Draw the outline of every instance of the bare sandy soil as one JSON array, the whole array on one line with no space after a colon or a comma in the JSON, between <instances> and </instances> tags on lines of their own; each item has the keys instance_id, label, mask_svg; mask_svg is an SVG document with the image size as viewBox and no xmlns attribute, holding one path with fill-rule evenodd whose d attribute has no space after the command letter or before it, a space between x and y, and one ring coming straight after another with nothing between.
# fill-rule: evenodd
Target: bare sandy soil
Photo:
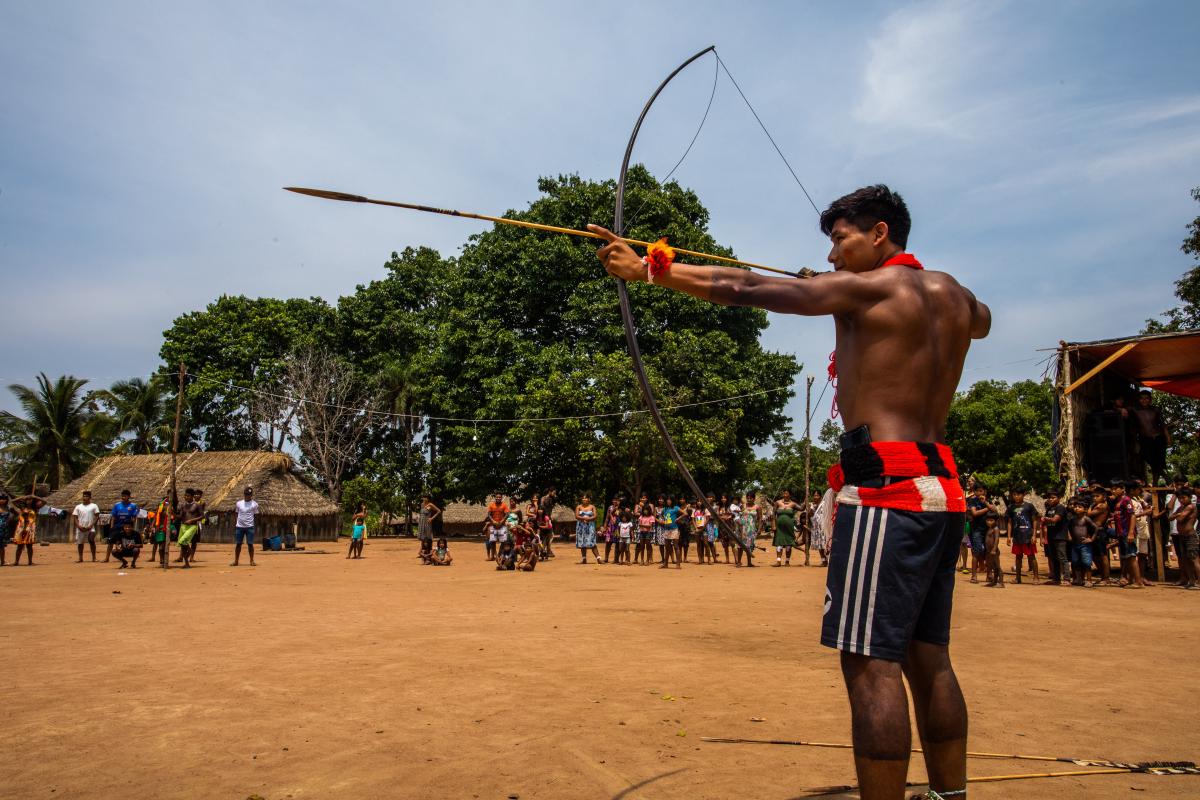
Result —
<instances>
[{"instance_id":1,"label":"bare sandy soil","mask_svg":"<svg viewBox=\"0 0 1200 800\"><path fill-rule=\"evenodd\" d=\"M496 573L483 560L482 545L458 544L451 569L419 567L415 543L374 540L361 561L344 560L344 545L310 545L309 553L260 553L257 567L229 568L230 548L204 544L195 570L147 568L120 574L111 564L75 564L73 546L36 547L38 566L0 569L0 670L6 678L0 718L6 750L0 786L4 798L428 798L791 798L807 787L854 781L849 751L701 742L703 735L849 742L849 717L835 653L817 645L825 570L684 565L683 571L577 564L570 549L532 574ZM1158 587L1145 591L1012 586L1000 592L969 585L963 577L958 589L952 649L971 711L971 749L1124 760L1200 759L1193 684L1200 645L1200 593ZM971 786L971 797L1200 797L1200 778L1121 775ZM1069 764L972 760L971 775L1063 771ZM909 776L921 781L925 769L917 759Z\"/></svg>"}]
</instances>

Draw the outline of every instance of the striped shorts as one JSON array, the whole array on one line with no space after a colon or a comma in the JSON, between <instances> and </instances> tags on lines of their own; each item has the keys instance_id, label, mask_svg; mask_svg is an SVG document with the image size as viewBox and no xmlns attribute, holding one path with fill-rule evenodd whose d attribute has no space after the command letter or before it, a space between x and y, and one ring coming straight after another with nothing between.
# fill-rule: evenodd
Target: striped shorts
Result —
<instances>
[{"instance_id":1,"label":"striped shorts","mask_svg":"<svg viewBox=\"0 0 1200 800\"><path fill-rule=\"evenodd\" d=\"M912 639L939 645L948 645L955 573L964 523L963 512L914 512L843 504L838 505L828 569L821 644L842 651L894 661L904 661Z\"/></svg>"}]
</instances>

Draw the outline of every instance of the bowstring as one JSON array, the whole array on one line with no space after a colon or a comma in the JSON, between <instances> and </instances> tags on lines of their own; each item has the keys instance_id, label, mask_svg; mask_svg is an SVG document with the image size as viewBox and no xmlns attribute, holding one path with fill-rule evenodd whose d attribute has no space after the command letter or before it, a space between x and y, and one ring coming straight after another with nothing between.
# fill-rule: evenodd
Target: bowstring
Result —
<instances>
[{"instance_id":1,"label":"bowstring","mask_svg":"<svg viewBox=\"0 0 1200 800\"><path fill-rule=\"evenodd\" d=\"M660 183L663 187L667 183L691 152L706 122L712 107L720 73L719 56L714 66L714 78L709 100L701 120L689 144L682 155ZM620 231L615 232L621 236L633 226L633 222L650 201L650 197L646 197L632 214L628 215Z\"/></svg>"},{"instance_id":2,"label":"bowstring","mask_svg":"<svg viewBox=\"0 0 1200 800\"><path fill-rule=\"evenodd\" d=\"M820 211L806 188L758 114L718 53L714 50L718 65L724 71L747 106L797 184L816 213L820 215Z\"/></svg>"},{"instance_id":3,"label":"bowstring","mask_svg":"<svg viewBox=\"0 0 1200 800\"><path fill-rule=\"evenodd\" d=\"M792 467L799 456L799 451L794 451L785 462L785 468L780 472L778 477L769 493L772 500L783 485L788 483L788 475ZM812 422L831 382L826 381L816 403L812 405L806 420L806 430L810 431ZM802 443L809 439L811 447L810 437L806 436L799 441ZM767 487L763 486L764 491L767 491ZM806 497L804 503L809 502Z\"/></svg>"}]
</instances>

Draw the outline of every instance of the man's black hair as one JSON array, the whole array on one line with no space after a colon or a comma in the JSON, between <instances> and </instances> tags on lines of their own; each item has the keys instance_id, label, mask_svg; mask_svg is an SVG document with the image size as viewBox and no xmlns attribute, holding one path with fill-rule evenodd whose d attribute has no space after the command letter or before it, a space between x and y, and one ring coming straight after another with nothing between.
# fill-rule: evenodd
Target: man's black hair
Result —
<instances>
[{"instance_id":1,"label":"man's black hair","mask_svg":"<svg viewBox=\"0 0 1200 800\"><path fill-rule=\"evenodd\" d=\"M911 227L911 218L905 202L900 195L881 183L859 189L836 200L820 215L820 228L826 236L830 235L837 220L843 219L865 233L880 221L888 225L889 240L903 249L907 249L907 242Z\"/></svg>"}]
</instances>

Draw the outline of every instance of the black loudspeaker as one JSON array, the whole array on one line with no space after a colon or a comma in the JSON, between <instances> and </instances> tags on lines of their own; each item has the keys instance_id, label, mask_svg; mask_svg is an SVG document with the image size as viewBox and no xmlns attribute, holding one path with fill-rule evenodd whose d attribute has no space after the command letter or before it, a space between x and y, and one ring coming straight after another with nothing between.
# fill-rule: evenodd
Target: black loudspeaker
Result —
<instances>
[{"instance_id":1,"label":"black loudspeaker","mask_svg":"<svg viewBox=\"0 0 1200 800\"><path fill-rule=\"evenodd\" d=\"M1119 413L1114 411L1098 411L1088 415L1085 421L1084 431L1086 450L1086 465L1090 479L1106 484L1114 478L1124 479L1130 474L1126 444L1125 422Z\"/></svg>"}]
</instances>

